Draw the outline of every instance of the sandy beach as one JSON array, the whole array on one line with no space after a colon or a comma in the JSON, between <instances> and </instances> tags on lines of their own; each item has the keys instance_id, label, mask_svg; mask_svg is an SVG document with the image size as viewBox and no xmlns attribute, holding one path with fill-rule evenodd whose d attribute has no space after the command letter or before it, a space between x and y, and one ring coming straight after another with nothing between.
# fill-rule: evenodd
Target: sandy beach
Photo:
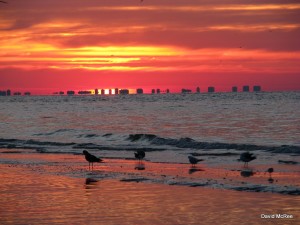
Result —
<instances>
[{"instance_id":1,"label":"sandy beach","mask_svg":"<svg viewBox=\"0 0 300 225\"><path fill-rule=\"evenodd\" d=\"M203 225L300 224L300 41L300 1L266 0L239 1L235 0L151 0L73 1L51 0L0 0L0 211L0 225Z\"/></svg>"},{"instance_id":2,"label":"sandy beach","mask_svg":"<svg viewBox=\"0 0 300 225\"><path fill-rule=\"evenodd\" d=\"M241 176L241 171L230 168L209 168L204 165L198 165L192 169L189 164L155 163L145 161L140 163L132 159L104 159L104 163L94 164L94 171L89 171L88 165L82 155L62 154L41 154L28 151L27 153L5 149L1 149L0 159L1 157L0 218L0 224L145 224L264 224L297 224L300 220L299 195L295 194L273 193L268 189L280 184L288 187L298 187L299 173L280 172L272 174L273 183L269 182L269 175L264 172L257 172L263 169L257 167L253 168L255 175L250 177ZM281 171L290 171L289 165L281 165ZM246 187L252 187L256 185L256 190Z\"/></svg>"}]
</instances>

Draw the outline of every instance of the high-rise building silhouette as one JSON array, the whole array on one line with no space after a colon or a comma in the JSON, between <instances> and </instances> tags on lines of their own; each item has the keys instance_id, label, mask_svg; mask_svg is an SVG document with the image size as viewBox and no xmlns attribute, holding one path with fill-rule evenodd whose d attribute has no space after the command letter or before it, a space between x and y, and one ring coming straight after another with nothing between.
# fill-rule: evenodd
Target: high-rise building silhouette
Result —
<instances>
[{"instance_id":1,"label":"high-rise building silhouette","mask_svg":"<svg viewBox=\"0 0 300 225\"><path fill-rule=\"evenodd\" d=\"M128 95L129 94L129 90L127 89L122 89L118 92L122 95Z\"/></svg>"},{"instance_id":2,"label":"high-rise building silhouette","mask_svg":"<svg viewBox=\"0 0 300 225\"><path fill-rule=\"evenodd\" d=\"M253 87L253 91L256 92L260 92L261 90L261 86L260 86L257 85Z\"/></svg>"},{"instance_id":3,"label":"high-rise building silhouette","mask_svg":"<svg viewBox=\"0 0 300 225\"><path fill-rule=\"evenodd\" d=\"M246 86L243 86L243 92L249 92L250 89L248 85L244 85Z\"/></svg>"},{"instance_id":4,"label":"high-rise building silhouette","mask_svg":"<svg viewBox=\"0 0 300 225\"><path fill-rule=\"evenodd\" d=\"M156 89L156 93L159 94L160 94L161 90L160 92L160 89Z\"/></svg>"},{"instance_id":5,"label":"high-rise building silhouette","mask_svg":"<svg viewBox=\"0 0 300 225\"><path fill-rule=\"evenodd\" d=\"M78 91L78 94L83 95L90 95L93 93L90 91Z\"/></svg>"},{"instance_id":6,"label":"high-rise building silhouette","mask_svg":"<svg viewBox=\"0 0 300 225\"><path fill-rule=\"evenodd\" d=\"M0 91L0 96L6 96L7 94L7 92L5 91Z\"/></svg>"},{"instance_id":7,"label":"high-rise building silhouette","mask_svg":"<svg viewBox=\"0 0 300 225\"><path fill-rule=\"evenodd\" d=\"M143 89L139 88L136 90L137 95L138 94L143 94Z\"/></svg>"},{"instance_id":8,"label":"high-rise building silhouette","mask_svg":"<svg viewBox=\"0 0 300 225\"><path fill-rule=\"evenodd\" d=\"M200 87L197 87L196 89L196 93L200 93Z\"/></svg>"},{"instance_id":9,"label":"high-rise building silhouette","mask_svg":"<svg viewBox=\"0 0 300 225\"><path fill-rule=\"evenodd\" d=\"M115 88L115 95L118 95L119 93L119 89L117 88Z\"/></svg>"},{"instance_id":10,"label":"high-rise building silhouette","mask_svg":"<svg viewBox=\"0 0 300 225\"><path fill-rule=\"evenodd\" d=\"M75 93L76 92L72 90L68 90L70 91L67 91L67 95L74 95Z\"/></svg>"},{"instance_id":11,"label":"high-rise building silhouette","mask_svg":"<svg viewBox=\"0 0 300 225\"><path fill-rule=\"evenodd\" d=\"M208 92L211 93L215 92L215 88L211 86L212 87L208 87Z\"/></svg>"},{"instance_id":12,"label":"high-rise building silhouette","mask_svg":"<svg viewBox=\"0 0 300 225\"><path fill-rule=\"evenodd\" d=\"M151 93L154 94L155 94L155 89L152 89Z\"/></svg>"},{"instance_id":13,"label":"high-rise building silhouette","mask_svg":"<svg viewBox=\"0 0 300 225\"><path fill-rule=\"evenodd\" d=\"M191 90L189 89L183 89L182 88L181 93L191 93Z\"/></svg>"},{"instance_id":14,"label":"high-rise building silhouette","mask_svg":"<svg viewBox=\"0 0 300 225\"><path fill-rule=\"evenodd\" d=\"M98 89L95 89L95 95L98 95Z\"/></svg>"},{"instance_id":15,"label":"high-rise building silhouette","mask_svg":"<svg viewBox=\"0 0 300 225\"><path fill-rule=\"evenodd\" d=\"M237 86L233 86L232 88L232 92L238 92L238 87Z\"/></svg>"}]
</instances>

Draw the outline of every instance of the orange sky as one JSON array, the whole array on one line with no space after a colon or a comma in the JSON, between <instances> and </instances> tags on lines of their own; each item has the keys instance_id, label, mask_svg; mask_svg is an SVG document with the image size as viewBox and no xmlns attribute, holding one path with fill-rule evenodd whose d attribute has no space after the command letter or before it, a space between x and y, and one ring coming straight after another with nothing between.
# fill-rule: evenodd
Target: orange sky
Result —
<instances>
[{"instance_id":1,"label":"orange sky","mask_svg":"<svg viewBox=\"0 0 300 225\"><path fill-rule=\"evenodd\" d=\"M136 0L74 0L70 1L52 0L7 0L8 4L0 3L0 89L24 90L36 93L51 93L55 91L72 89L81 90L100 88L136 88L141 87L148 91L152 88L169 89L174 92L186 87L194 90L198 86L205 92L208 86L215 86L217 91L229 91L233 85L261 85L265 91L280 90L300 90L299 74L300 70L300 2L284 0L254 0L250 1L230 0L146 0L142 1Z\"/></svg>"}]
</instances>

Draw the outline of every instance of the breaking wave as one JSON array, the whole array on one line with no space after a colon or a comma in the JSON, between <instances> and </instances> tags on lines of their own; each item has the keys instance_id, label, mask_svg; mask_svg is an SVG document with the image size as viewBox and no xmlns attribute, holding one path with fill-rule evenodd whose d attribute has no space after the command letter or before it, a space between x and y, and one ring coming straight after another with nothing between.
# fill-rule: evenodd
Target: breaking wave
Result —
<instances>
[{"instance_id":1,"label":"breaking wave","mask_svg":"<svg viewBox=\"0 0 300 225\"><path fill-rule=\"evenodd\" d=\"M44 133L39 133L33 135L35 136L49 136L54 135L60 133L66 132L73 131L73 129L60 129L52 132Z\"/></svg>"},{"instance_id":2,"label":"breaking wave","mask_svg":"<svg viewBox=\"0 0 300 225\"><path fill-rule=\"evenodd\" d=\"M152 134L128 134L123 141L124 136L116 136L121 140L113 142L111 140L109 143L104 139L109 138L114 135L109 133L101 136L96 134L84 134L76 137L82 138L81 137L89 139L93 137L96 142L101 137L104 144L88 142L88 143L47 141L35 140L31 139L27 140L13 139L0 139L0 148L21 149L21 148L28 149L34 149L40 152L48 152L55 147L61 149L59 151L68 152L72 149L114 150L129 151L133 150L156 151L162 151L170 149L169 147L175 147L176 149L205 150L228 149L246 151L254 151L258 150L276 153L287 153L300 154L300 146L289 145L273 146L262 145L246 144L225 143L217 142L200 142L188 137L186 138L165 138ZM55 132L63 132L61 129Z\"/></svg>"},{"instance_id":3,"label":"breaking wave","mask_svg":"<svg viewBox=\"0 0 300 225\"><path fill-rule=\"evenodd\" d=\"M151 143L149 144L156 145L166 145L173 146L179 148L202 149L207 149L205 150L214 149L227 149L244 150L249 151L262 150L271 152L276 153L295 153L300 154L300 146L287 145L275 146L256 145L248 144L221 143L219 142L200 142L188 137L186 138L173 139L171 138L164 138L151 134L130 134L128 138L129 141L134 142L143 141L147 141Z\"/></svg>"}]
</instances>

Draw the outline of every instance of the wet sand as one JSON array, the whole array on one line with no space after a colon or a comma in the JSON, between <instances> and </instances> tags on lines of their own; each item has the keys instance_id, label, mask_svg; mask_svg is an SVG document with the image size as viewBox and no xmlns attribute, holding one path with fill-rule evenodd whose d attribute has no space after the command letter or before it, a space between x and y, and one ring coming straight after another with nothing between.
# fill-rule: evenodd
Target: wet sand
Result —
<instances>
[{"instance_id":1,"label":"wet sand","mask_svg":"<svg viewBox=\"0 0 300 225\"><path fill-rule=\"evenodd\" d=\"M260 192L228 190L228 187L252 184L264 186L289 186L298 187L299 174L285 171L291 171L288 165L275 165L276 170L272 175L273 183L268 183L269 175L263 172L265 169L263 165L252 168L255 173L253 177L241 177L240 165L232 165L228 168L209 168L202 164L192 169L189 164L164 164L147 162L139 163L135 160L113 159L104 159L104 163L96 164L93 171L88 171L88 166L81 155L22 153L8 153L10 150L2 150L0 157L1 161L0 188L0 224L140 224L262 224L296 224L300 222L300 216L299 195L273 193L266 189ZM268 215L277 217L279 213L293 216L293 218L272 218L268 219L260 218Z\"/></svg>"}]
</instances>

